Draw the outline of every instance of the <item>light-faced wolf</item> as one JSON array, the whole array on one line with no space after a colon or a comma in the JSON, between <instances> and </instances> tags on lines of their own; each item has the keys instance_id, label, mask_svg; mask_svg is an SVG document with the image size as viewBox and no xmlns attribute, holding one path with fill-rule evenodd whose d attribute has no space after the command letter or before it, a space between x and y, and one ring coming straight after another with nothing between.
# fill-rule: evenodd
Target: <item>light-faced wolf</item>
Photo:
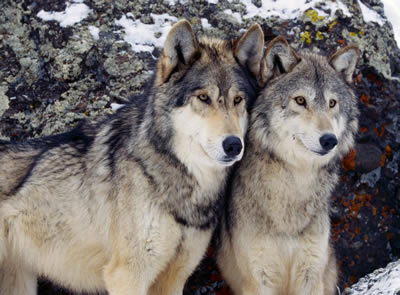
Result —
<instances>
[{"instance_id":1,"label":"light-faced wolf","mask_svg":"<svg viewBox=\"0 0 400 295\"><path fill-rule=\"evenodd\" d=\"M358 48L352 45L343 48L328 58L308 51L297 52L290 47L284 38L278 37L268 44L262 61L260 81L267 84L258 97L250 114L249 127L245 154L233 178L229 201L222 224L220 247L217 258L219 267L235 294L270 295L298 294L311 295L336 294L336 262L330 244L329 198L338 178L336 166L341 158L352 146L358 127L358 114L357 101L350 84L358 58Z\"/></svg>"},{"instance_id":2,"label":"light-faced wolf","mask_svg":"<svg viewBox=\"0 0 400 295\"><path fill-rule=\"evenodd\" d=\"M181 294L185 282L203 256L220 213L227 168L242 157L247 121L246 105L256 92L254 76L258 75L263 53L263 34L259 25L254 25L238 40L226 41L208 38L196 38L189 23L183 19L171 28L160 58L152 86L142 99L134 101L109 118L95 125L85 124L67 133L17 144L0 142L0 261L0 295L25 295L36 294L36 278L41 275L72 290L88 292L108 291L109 295Z\"/></svg>"}]
</instances>

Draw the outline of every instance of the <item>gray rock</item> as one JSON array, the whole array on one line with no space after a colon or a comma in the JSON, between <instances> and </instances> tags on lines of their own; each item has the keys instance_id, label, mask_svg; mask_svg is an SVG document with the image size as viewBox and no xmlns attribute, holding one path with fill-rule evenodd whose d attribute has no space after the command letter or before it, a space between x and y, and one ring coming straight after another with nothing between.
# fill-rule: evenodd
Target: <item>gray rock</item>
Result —
<instances>
[{"instance_id":1,"label":"gray rock","mask_svg":"<svg viewBox=\"0 0 400 295\"><path fill-rule=\"evenodd\" d=\"M380 166L382 152L376 145L368 143L364 144L358 144L356 148L357 152L355 162L356 160L356 169L358 172L365 173L372 172L370 171L374 170Z\"/></svg>"}]
</instances>

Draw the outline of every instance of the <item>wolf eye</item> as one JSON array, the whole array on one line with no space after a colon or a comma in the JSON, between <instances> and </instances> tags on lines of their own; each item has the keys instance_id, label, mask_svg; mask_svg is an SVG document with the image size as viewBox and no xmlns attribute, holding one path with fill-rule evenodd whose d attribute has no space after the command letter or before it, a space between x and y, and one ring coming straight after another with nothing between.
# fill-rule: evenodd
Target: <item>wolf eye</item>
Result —
<instances>
[{"instance_id":1,"label":"wolf eye","mask_svg":"<svg viewBox=\"0 0 400 295\"><path fill-rule=\"evenodd\" d=\"M337 103L336 100L332 99L329 101L329 107L331 108L335 107Z\"/></svg>"},{"instance_id":2,"label":"wolf eye","mask_svg":"<svg viewBox=\"0 0 400 295\"><path fill-rule=\"evenodd\" d=\"M235 96L234 100L234 104L236 105L240 103L241 101L242 103L243 97L241 96Z\"/></svg>"},{"instance_id":3,"label":"wolf eye","mask_svg":"<svg viewBox=\"0 0 400 295\"><path fill-rule=\"evenodd\" d=\"M306 106L306 102L305 98L301 96L297 96L296 98L295 96L295 100L297 104L302 106Z\"/></svg>"},{"instance_id":4,"label":"wolf eye","mask_svg":"<svg viewBox=\"0 0 400 295\"><path fill-rule=\"evenodd\" d=\"M205 103L210 104L211 104L211 100L208 95L204 94L201 94L197 96L199 100L200 100Z\"/></svg>"}]
</instances>

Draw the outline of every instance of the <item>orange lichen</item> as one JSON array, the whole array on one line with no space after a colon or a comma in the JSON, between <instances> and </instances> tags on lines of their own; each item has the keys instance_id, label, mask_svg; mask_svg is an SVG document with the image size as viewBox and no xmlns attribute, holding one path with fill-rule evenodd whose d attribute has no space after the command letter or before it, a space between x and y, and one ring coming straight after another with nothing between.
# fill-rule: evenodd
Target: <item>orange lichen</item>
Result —
<instances>
[{"instance_id":1,"label":"orange lichen","mask_svg":"<svg viewBox=\"0 0 400 295\"><path fill-rule=\"evenodd\" d=\"M375 216L377 215L377 208L373 206L372 209L372 215Z\"/></svg>"},{"instance_id":2,"label":"orange lichen","mask_svg":"<svg viewBox=\"0 0 400 295\"><path fill-rule=\"evenodd\" d=\"M386 154L382 154L381 157L380 163L380 167L383 167L385 165L386 159Z\"/></svg>"},{"instance_id":3,"label":"orange lichen","mask_svg":"<svg viewBox=\"0 0 400 295\"><path fill-rule=\"evenodd\" d=\"M343 48L346 44L346 42L344 40L337 40L337 44L338 42Z\"/></svg>"},{"instance_id":4,"label":"orange lichen","mask_svg":"<svg viewBox=\"0 0 400 295\"><path fill-rule=\"evenodd\" d=\"M352 149L344 158L342 162L342 166L345 170L349 171L350 170L355 170L355 166L356 150Z\"/></svg>"},{"instance_id":5,"label":"orange lichen","mask_svg":"<svg viewBox=\"0 0 400 295\"><path fill-rule=\"evenodd\" d=\"M365 94L362 94L360 98L360 102L366 104L368 106L370 105L369 96Z\"/></svg>"},{"instance_id":6,"label":"orange lichen","mask_svg":"<svg viewBox=\"0 0 400 295\"><path fill-rule=\"evenodd\" d=\"M360 130L361 133L365 133L368 132L368 128L364 127L361 127Z\"/></svg>"},{"instance_id":7,"label":"orange lichen","mask_svg":"<svg viewBox=\"0 0 400 295\"><path fill-rule=\"evenodd\" d=\"M392 149L388 144L385 148L385 153L387 156L387 157L391 158L392 156Z\"/></svg>"}]
</instances>

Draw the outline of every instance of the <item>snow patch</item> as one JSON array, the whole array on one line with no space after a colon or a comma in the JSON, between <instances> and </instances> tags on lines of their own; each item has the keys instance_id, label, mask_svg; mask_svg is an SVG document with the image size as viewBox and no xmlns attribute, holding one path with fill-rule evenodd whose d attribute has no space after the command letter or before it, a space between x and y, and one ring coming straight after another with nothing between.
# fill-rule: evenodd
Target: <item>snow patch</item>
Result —
<instances>
[{"instance_id":1,"label":"snow patch","mask_svg":"<svg viewBox=\"0 0 400 295\"><path fill-rule=\"evenodd\" d=\"M100 32L99 28L98 28L94 26L89 26L88 28L90 33L95 40L99 40L99 30Z\"/></svg>"},{"instance_id":2,"label":"snow patch","mask_svg":"<svg viewBox=\"0 0 400 295\"><path fill-rule=\"evenodd\" d=\"M359 5L360 5L364 21L367 22L375 22L379 24L381 26L386 22L377 12L369 8L365 5L359 0Z\"/></svg>"},{"instance_id":3,"label":"snow patch","mask_svg":"<svg viewBox=\"0 0 400 295\"><path fill-rule=\"evenodd\" d=\"M111 103L111 107L113 111L116 111L121 108L125 106L125 104Z\"/></svg>"},{"instance_id":4,"label":"snow patch","mask_svg":"<svg viewBox=\"0 0 400 295\"><path fill-rule=\"evenodd\" d=\"M382 0L382 1L384 5L384 11L386 16L392 25L394 31L395 39L398 45L399 48L400 46L400 6L398 0Z\"/></svg>"},{"instance_id":5,"label":"snow patch","mask_svg":"<svg viewBox=\"0 0 400 295\"><path fill-rule=\"evenodd\" d=\"M247 7L247 13L243 18L251 18L257 16L263 18L267 18L273 16L278 16L283 19L292 19L297 17L307 10L311 8L317 10L324 16L328 15L322 10L315 8L316 3L324 6L322 7L331 10L330 17L332 17L337 10L341 9L346 16L351 16L350 12L344 4L339 0L335 1L330 0L323 2L319 0L301 0L303 1L295 0L286 0L282 1L270 0L262 0L262 4L260 8L254 5L251 0L242 0L242 3Z\"/></svg>"},{"instance_id":6,"label":"snow patch","mask_svg":"<svg viewBox=\"0 0 400 295\"><path fill-rule=\"evenodd\" d=\"M231 9L227 9L223 11L223 13L231 15L240 23L242 23L242 18L240 14L241 13L235 12L234 13Z\"/></svg>"},{"instance_id":7,"label":"snow patch","mask_svg":"<svg viewBox=\"0 0 400 295\"><path fill-rule=\"evenodd\" d=\"M208 29L206 28L210 28L212 27L209 23L207 19L203 18L201 20L201 24L203 28Z\"/></svg>"},{"instance_id":8,"label":"snow patch","mask_svg":"<svg viewBox=\"0 0 400 295\"><path fill-rule=\"evenodd\" d=\"M49 12L42 10L36 15L44 21L55 21L59 22L61 27L66 27L71 26L78 23L84 19L89 15L90 11L89 7L82 3L75 3L80 0L77 0L73 3L68 3L65 11L61 12Z\"/></svg>"},{"instance_id":9,"label":"snow patch","mask_svg":"<svg viewBox=\"0 0 400 295\"><path fill-rule=\"evenodd\" d=\"M154 24L145 24L138 20L133 21L125 16L122 16L121 19L114 22L118 25L123 27L124 35L123 39L132 46L132 50L138 52L142 51L146 51L151 53L154 49L154 47L163 47L168 33L173 25L178 19L168 14L164 14L158 15L154 14L150 14L150 15L154 21Z\"/></svg>"}]
</instances>

